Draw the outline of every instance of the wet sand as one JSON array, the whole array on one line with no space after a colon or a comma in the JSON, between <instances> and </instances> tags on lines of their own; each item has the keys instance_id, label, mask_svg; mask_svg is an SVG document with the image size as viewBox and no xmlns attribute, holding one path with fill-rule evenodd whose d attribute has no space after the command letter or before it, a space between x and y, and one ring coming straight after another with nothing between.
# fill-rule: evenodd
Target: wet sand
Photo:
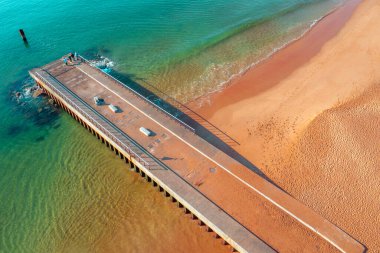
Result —
<instances>
[{"instance_id":1,"label":"wet sand","mask_svg":"<svg viewBox=\"0 0 380 253\"><path fill-rule=\"evenodd\" d=\"M309 62L311 58L315 56L320 51L327 41L331 40L342 28L349 19L357 6L361 0L349 0L345 5L332 12L320 21L308 32L300 39L290 44L266 60L255 66L240 77L234 80L225 88L215 93L201 97L189 103L192 108L197 109L204 115L210 118L214 113L222 108L252 97L264 92L276 85L291 74L300 67Z\"/></svg>"},{"instance_id":2,"label":"wet sand","mask_svg":"<svg viewBox=\"0 0 380 253\"><path fill-rule=\"evenodd\" d=\"M359 1L353 0L326 17L301 39L282 50L269 59L249 71L221 92L200 98L189 105L238 141L240 145L233 147L240 153L252 162L272 180L290 194L304 203L366 245L370 252L380 248L380 231L378 214L380 210L379 191L380 174L375 169L380 167L380 151L375 141L380 139L378 128L380 115L379 91L380 79L380 34L377 29L380 24L380 2L373 0L365 0L355 9Z\"/></svg>"}]
</instances>

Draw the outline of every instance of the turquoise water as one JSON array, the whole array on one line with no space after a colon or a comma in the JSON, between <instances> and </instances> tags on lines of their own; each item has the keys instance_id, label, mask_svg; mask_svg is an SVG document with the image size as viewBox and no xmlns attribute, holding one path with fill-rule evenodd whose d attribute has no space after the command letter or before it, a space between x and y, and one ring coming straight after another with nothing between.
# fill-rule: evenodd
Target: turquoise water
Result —
<instances>
[{"instance_id":1,"label":"turquoise water","mask_svg":"<svg viewBox=\"0 0 380 253\"><path fill-rule=\"evenodd\" d=\"M27 77L27 70L47 63L70 51L77 51L91 58L98 54L113 60L115 71L143 85L152 85L184 102L224 87L233 76L238 75L285 44L300 36L317 20L339 4L340 0L319 1L315 0L251 0L229 1L214 0L184 1L161 0L127 1L94 1L88 2L68 0L60 1L20 1L0 0L0 123L0 252L144 252L151 251L202 252L219 251L223 249L211 240L206 238L171 205L135 176L128 172L128 168L94 138L59 109L54 109L45 99L27 99L17 102L13 96L15 90L22 90L22 86L31 82ZM30 44L24 45L18 34L18 28L24 28Z\"/></svg>"}]
</instances>

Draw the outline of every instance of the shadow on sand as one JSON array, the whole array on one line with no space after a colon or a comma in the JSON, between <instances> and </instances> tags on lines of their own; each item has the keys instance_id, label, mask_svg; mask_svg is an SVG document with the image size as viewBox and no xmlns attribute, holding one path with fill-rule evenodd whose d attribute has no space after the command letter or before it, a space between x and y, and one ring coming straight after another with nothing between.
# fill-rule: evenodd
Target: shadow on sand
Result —
<instances>
[{"instance_id":1,"label":"shadow on sand","mask_svg":"<svg viewBox=\"0 0 380 253\"><path fill-rule=\"evenodd\" d=\"M226 133L186 106L168 95L160 91L152 85L142 79L140 79L135 76L122 73L112 70L110 74L117 79L155 104L176 118L184 122L193 128L194 128L196 134L211 144L224 152L239 162L265 179L273 183L264 173L244 157L236 151L233 147L239 145L239 143ZM139 84L141 83L146 85Z\"/></svg>"}]
</instances>

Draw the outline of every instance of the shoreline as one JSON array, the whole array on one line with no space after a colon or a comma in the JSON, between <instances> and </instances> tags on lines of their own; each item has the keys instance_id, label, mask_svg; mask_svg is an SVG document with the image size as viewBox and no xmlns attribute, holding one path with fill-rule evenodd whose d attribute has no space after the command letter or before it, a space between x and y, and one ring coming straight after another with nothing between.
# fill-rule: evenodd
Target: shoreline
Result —
<instances>
[{"instance_id":1,"label":"shoreline","mask_svg":"<svg viewBox=\"0 0 380 253\"><path fill-rule=\"evenodd\" d=\"M271 88L284 79L294 71L307 62L321 50L324 44L335 36L349 19L354 12L356 8L362 0L350 0L342 5L338 6L319 19L308 29L300 36L285 44L280 49L275 49L272 53L260 60L251 64L248 68L234 75L231 79L224 82L221 89L212 92L200 97L193 99L186 104L195 111L199 112L207 118L211 117L213 113L223 107L256 95ZM296 57L289 65L282 68L280 66L293 57ZM260 85L255 85L252 87L249 83L260 80L263 81ZM244 93L236 94L235 89L244 89ZM225 96L229 97L228 101L223 100ZM280 70L273 74L273 69Z\"/></svg>"},{"instance_id":2,"label":"shoreline","mask_svg":"<svg viewBox=\"0 0 380 253\"><path fill-rule=\"evenodd\" d=\"M375 69L380 63L380 36L377 31L380 19L377 14L380 9L380 4L374 0L351 0L320 21L302 37L257 65L223 89L190 102L188 106L225 132L240 143L234 149L258 168L273 182L292 196L306 205L363 244L370 250L380 248L380 240L377 236L380 232L380 228L376 226L376 215L380 207L378 200L372 196L378 196L380 174L374 170L380 166L380 152L367 141L380 138L375 127L379 125L380 107L380 91L378 87L380 83L380 73Z\"/></svg>"},{"instance_id":3,"label":"shoreline","mask_svg":"<svg viewBox=\"0 0 380 253\"><path fill-rule=\"evenodd\" d=\"M298 36L292 39L280 46L275 48L268 54L262 58L252 63L235 74L232 74L229 79L218 84L218 89L209 92L205 95L200 96L193 99L188 102L191 103L196 100L202 99L202 98L214 93L222 92L225 88L234 83L235 80L240 78L258 65L263 63L269 60L276 54L283 50L304 37L308 33L320 22L331 15L335 12L344 7L348 3L341 3L331 10L319 18L314 20L305 31Z\"/></svg>"}]
</instances>

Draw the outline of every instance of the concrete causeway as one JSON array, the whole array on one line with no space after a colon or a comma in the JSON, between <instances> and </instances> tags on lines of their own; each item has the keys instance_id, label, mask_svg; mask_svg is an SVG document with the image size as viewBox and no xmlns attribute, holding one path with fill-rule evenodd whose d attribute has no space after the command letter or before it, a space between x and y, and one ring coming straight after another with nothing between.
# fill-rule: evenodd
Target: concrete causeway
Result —
<instances>
[{"instance_id":1,"label":"concrete causeway","mask_svg":"<svg viewBox=\"0 0 380 253\"><path fill-rule=\"evenodd\" d=\"M195 128L169 114L124 84L89 64L86 59L67 65L59 59L43 67L31 70L30 74L37 82L59 105L123 159L127 162L149 182L179 206L209 232L215 233L216 238L221 237L224 244L229 244L233 250L241 252L275 252L278 248L277 240L287 242L290 248L297 249L297 247L312 251L322 248L331 248L343 252L364 252L366 248L345 232L246 167L199 136ZM96 96L104 99L105 105L96 105L92 99ZM140 126L152 131L152 136L146 136L139 131ZM115 113L108 108L109 103L119 108L119 112ZM272 229L274 234L263 233Z\"/></svg>"}]
</instances>

